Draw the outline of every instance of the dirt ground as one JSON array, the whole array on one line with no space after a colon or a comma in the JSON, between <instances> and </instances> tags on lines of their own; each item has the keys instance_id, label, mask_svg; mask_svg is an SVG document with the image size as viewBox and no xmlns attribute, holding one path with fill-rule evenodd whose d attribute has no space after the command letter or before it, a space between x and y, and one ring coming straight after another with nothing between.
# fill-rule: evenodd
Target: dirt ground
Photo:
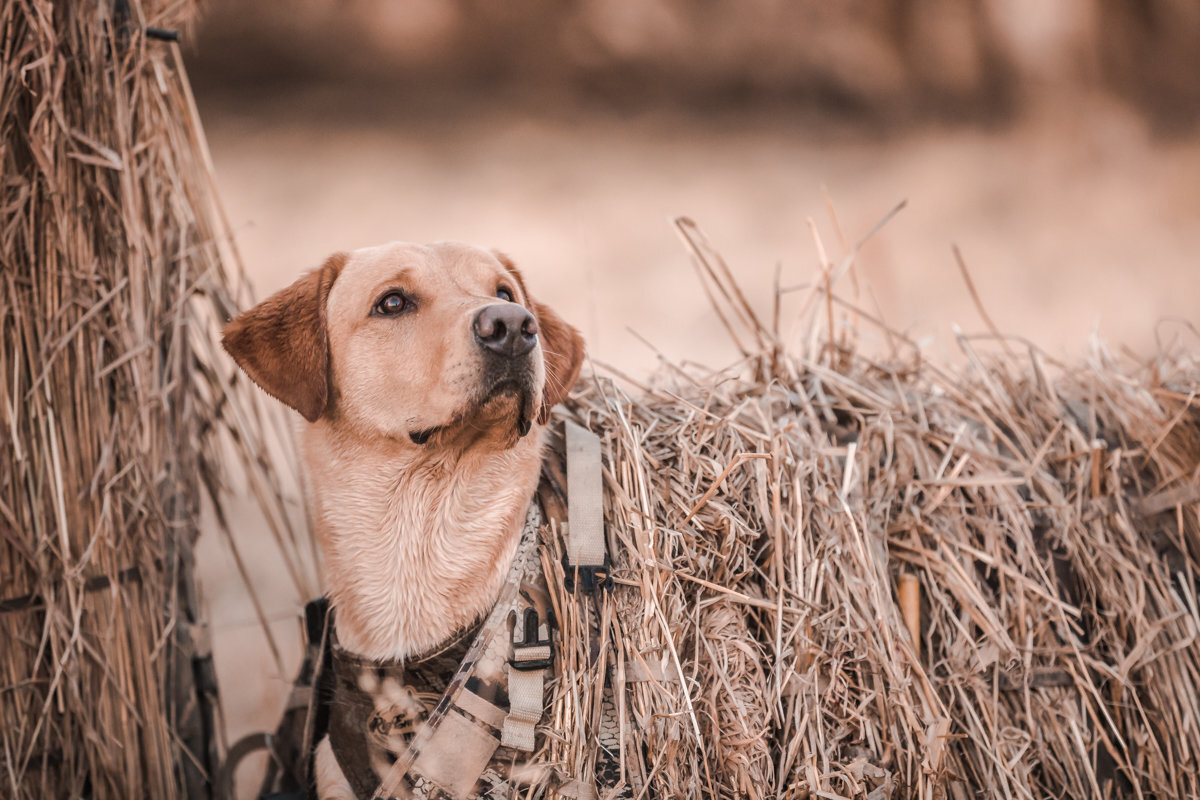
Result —
<instances>
[{"instance_id":1,"label":"dirt ground","mask_svg":"<svg viewBox=\"0 0 1200 800\"><path fill-rule=\"evenodd\" d=\"M670 220L686 214L700 223L765 312L777 264L785 287L811 281L818 265L810 218L832 259L845 253L827 208L826 193L849 242L861 238L902 199L908 205L862 248L857 263L867 309L877 307L889 324L924 342L929 357L955 362L953 325L974 333L985 329L952 257L951 244L960 246L984 303L999 329L1020 335L1056 356L1084 357L1093 335L1141 354L1152 353L1157 335L1194 345L1200 292L1200 141L1156 141L1137 118L1098 99L1037 111L1004 129L924 127L884 138L784 113L726 113L714 118L650 113L622 116L580 111L529 116L501 107L425 116L380 106L352 115L321 111L339 108L339 98L315 93L258 108L201 102L223 198L245 262L261 298L336 251L385 241L457 239L503 249L523 268L531 291L583 330L593 358L645 377L658 358L643 339L669 358L721 366L734 352L704 298ZM200 554L229 736L269 727L277 720L299 652L297 615L302 599L279 566L247 500L233 511L243 522L238 532L284 656L282 666L269 655L227 551L210 536ZM879 337L864 329L867 347L880 346Z\"/></svg>"}]
</instances>

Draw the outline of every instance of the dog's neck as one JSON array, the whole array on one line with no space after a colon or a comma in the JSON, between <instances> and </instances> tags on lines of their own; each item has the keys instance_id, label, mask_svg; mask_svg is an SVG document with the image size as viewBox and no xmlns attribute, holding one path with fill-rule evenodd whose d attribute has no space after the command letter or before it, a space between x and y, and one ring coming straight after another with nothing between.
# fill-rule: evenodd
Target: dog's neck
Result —
<instances>
[{"instance_id":1,"label":"dog's neck","mask_svg":"<svg viewBox=\"0 0 1200 800\"><path fill-rule=\"evenodd\" d=\"M310 475L317 531L324 557L326 582L337 616L337 632L341 646L360 657L381 660L408 658L430 650L490 610L507 576L540 471L541 427L537 427L508 450L484 443L464 449L417 447L404 443L347 436L325 423L308 425L303 438L308 464L322 464L321 473Z\"/></svg>"}]
</instances>

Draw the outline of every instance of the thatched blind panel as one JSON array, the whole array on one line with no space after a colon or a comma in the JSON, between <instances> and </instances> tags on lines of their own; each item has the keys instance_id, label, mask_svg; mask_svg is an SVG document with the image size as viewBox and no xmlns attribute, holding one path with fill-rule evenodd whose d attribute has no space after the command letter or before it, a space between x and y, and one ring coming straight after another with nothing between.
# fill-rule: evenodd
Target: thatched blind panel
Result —
<instances>
[{"instance_id":1,"label":"thatched blind panel","mask_svg":"<svg viewBox=\"0 0 1200 800\"><path fill-rule=\"evenodd\" d=\"M108 3L11 2L0 5L0 327L0 450L0 795L7 797L165 797L203 795L213 762L212 681L190 573L202 484L217 485L206 460L223 393L210 358L213 306L196 298L225 296L209 170L176 45L145 36L147 28L177 29L190 20L193 2L114 2Z\"/></svg>"},{"instance_id":2,"label":"thatched blind panel","mask_svg":"<svg viewBox=\"0 0 1200 800\"><path fill-rule=\"evenodd\" d=\"M550 686L542 758L568 775L624 790L627 796L708 798L1023 798L1200 797L1200 610L1200 403L1200 364L1187 349L1165 350L1146 362L1113 358L1099 344L1087 362L1065 365L1034 349L983 355L972 337L957 338L966 362L958 370L927 363L918 345L836 294L829 266L798 300L799 346L760 321L725 264L692 221L677 223L722 322L743 347L744 361L719 372L671 365L635 391L609 378L579 382L568 410L602 439L605 461L605 512L615 586L610 597L581 602L561 586L562 537L552 537L544 560L559 626L560 678ZM858 350L859 325L880 328L896 347L882 363Z\"/></svg>"}]
</instances>

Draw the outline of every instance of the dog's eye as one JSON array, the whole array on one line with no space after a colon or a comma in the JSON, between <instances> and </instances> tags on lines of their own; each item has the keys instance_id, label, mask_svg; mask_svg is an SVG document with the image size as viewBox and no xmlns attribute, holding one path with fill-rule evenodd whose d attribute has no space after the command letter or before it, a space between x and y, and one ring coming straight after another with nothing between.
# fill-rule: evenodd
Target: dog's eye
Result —
<instances>
[{"instance_id":1,"label":"dog's eye","mask_svg":"<svg viewBox=\"0 0 1200 800\"><path fill-rule=\"evenodd\" d=\"M400 314L407 310L411 304L404 294L394 291L386 294L379 299L372 310L372 314L378 316L395 316Z\"/></svg>"},{"instance_id":2,"label":"dog's eye","mask_svg":"<svg viewBox=\"0 0 1200 800\"><path fill-rule=\"evenodd\" d=\"M496 295L498 298L507 302L514 302L514 297L512 292L508 289L504 287L500 287L497 291Z\"/></svg>"}]
</instances>

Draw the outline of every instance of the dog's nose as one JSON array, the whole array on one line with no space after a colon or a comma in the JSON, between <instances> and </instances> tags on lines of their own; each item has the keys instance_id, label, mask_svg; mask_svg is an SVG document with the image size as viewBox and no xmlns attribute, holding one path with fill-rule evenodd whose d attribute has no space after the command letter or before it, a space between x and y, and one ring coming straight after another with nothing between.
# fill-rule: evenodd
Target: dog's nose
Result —
<instances>
[{"instance_id":1,"label":"dog's nose","mask_svg":"<svg viewBox=\"0 0 1200 800\"><path fill-rule=\"evenodd\" d=\"M526 354L532 350L536 343L538 330L536 319L527 309L515 303L501 303L484 307L476 316L474 322L474 330L477 341L484 347L496 353L509 358L515 358Z\"/></svg>"}]
</instances>

